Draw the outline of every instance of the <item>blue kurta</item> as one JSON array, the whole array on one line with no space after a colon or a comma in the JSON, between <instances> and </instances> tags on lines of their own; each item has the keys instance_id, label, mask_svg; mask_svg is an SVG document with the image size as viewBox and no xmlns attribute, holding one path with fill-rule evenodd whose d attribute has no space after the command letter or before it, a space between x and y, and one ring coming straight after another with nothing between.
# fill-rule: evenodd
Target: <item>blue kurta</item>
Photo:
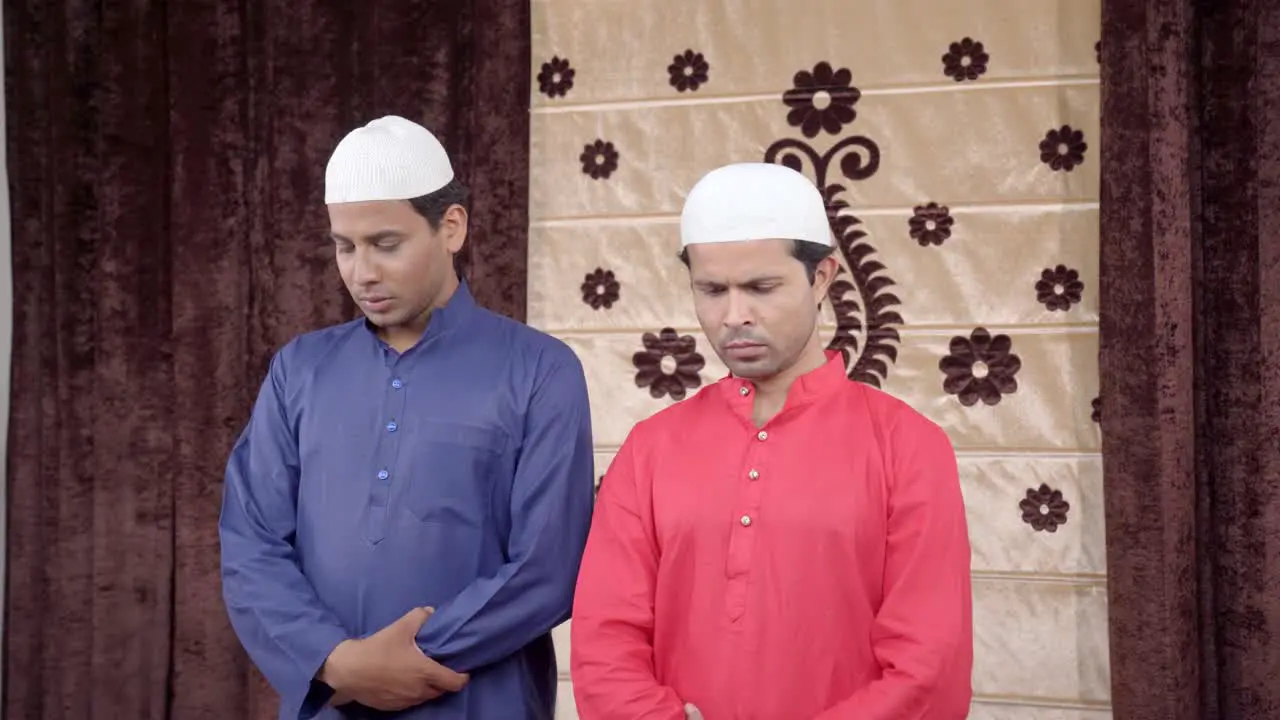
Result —
<instances>
[{"instance_id":1,"label":"blue kurta","mask_svg":"<svg viewBox=\"0 0 1280 720\"><path fill-rule=\"evenodd\" d=\"M276 353L249 420L228 461L220 526L224 597L233 627L250 656L282 698L280 718L340 718L336 709L324 707L332 692L313 678L338 642L375 633L418 605L436 608L416 639L427 656L472 678L464 689L395 715L363 710L357 717L512 720L552 718L558 674L549 630L569 617L575 581L593 506L593 457L587 389L581 362L563 342L477 306L464 283L445 307L434 312L422 340L401 355L381 341L363 319L302 335Z\"/></svg>"}]
</instances>

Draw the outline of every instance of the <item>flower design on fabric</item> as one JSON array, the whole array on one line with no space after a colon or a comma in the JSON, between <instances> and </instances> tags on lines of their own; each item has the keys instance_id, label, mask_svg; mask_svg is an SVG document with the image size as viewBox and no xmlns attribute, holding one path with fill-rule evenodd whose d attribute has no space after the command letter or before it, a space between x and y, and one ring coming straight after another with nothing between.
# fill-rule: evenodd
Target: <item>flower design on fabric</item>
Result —
<instances>
[{"instance_id":1,"label":"flower design on fabric","mask_svg":"<svg viewBox=\"0 0 1280 720\"><path fill-rule=\"evenodd\" d=\"M987 71L990 56L985 51L981 42L965 37L961 41L951 43L948 52L941 57L944 68L944 74L957 82L976 80Z\"/></svg>"},{"instance_id":2,"label":"flower design on fabric","mask_svg":"<svg viewBox=\"0 0 1280 720\"><path fill-rule=\"evenodd\" d=\"M1102 411L1101 408L1100 397L1094 397L1091 402L1091 409L1092 407L1091 417L1092 421L1100 424Z\"/></svg>"},{"instance_id":3,"label":"flower design on fabric","mask_svg":"<svg viewBox=\"0 0 1280 720\"><path fill-rule=\"evenodd\" d=\"M675 55L672 62L668 67L669 77L669 84L679 92L694 91L698 90L701 85L707 83L709 78L709 64L705 59L702 53L695 53L692 49L687 49L681 54Z\"/></svg>"},{"instance_id":4,"label":"flower design on fabric","mask_svg":"<svg viewBox=\"0 0 1280 720\"><path fill-rule=\"evenodd\" d=\"M815 65L812 71L801 70L796 73L793 80L793 88L783 93L783 102L791 108L786 120L792 127L799 127L806 137L814 138L823 130L832 135L838 135L844 126L854 121L856 113L853 108L860 98L861 92L852 85L852 74L848 68L833 69L829 62L823 61Z\"/></svg>"},{"instance_id":5,"label":"flower design on fabric","mask_svg":"<svg viewBox=\"0 0 1280 720\"><path fill-rule=\"evenodd\" d=\"M1060 128L1049 130L1039 145L1041 161L1048 165L1052 170L1069 172L1084 162L1084 155L1088 147L1082 131L1074 129L1069 125L1064 125Z\"/></svg>"},{"instance_id":6,"label":"flower design on fabric","mask_svg":"<svg viewBox=\"0 0 1280 720\"><path fill-rule=\"evenodd\" d=\"M679 336L673 328L663 328L658 334L646 333L641 337L645 349L633 354L633 364L636 369L635 382L638 388L648 388L651 396L656 399L668 396L677 401L684 399L688 390L701 386L700 372L705 365L705 360L696 350L696 339L689 335Z\"/></svg>"},{"instance_id":7,"label":"flower design on fabric","mask_svg":"<svg viewBox=\"0 0 1280 720\"><path fill-rule=\"evenodd\" d=\"M593 272L587 273L581 286L583 301L595 310L608 309L619 300L620 290L620 284L611 270L596 268Z\"/></svg>"},{"instance_id":8,"label":"flower design on fabric","mask_svg":"<svg viewBox=\"0 0 1280 720\"><path fill-rule=\"evenodd\" d=\"M945 376L943 390L949 394L956 395L963 406L974 406L980 400L989 407L998 404L1003 396L1017 392L1016 374L1021 368L1020 358L1011 352L1012 342L1008 335L1001 334L993 337L985 328L980 327L973 330L969 338L954 336L950 343L950 353L939 361L939 367Z\"/></svg>"},{"instance_id":9,"label":"flower design on fabric","mask_svg":"<svg viewBox=\"0 0 1280 720\"><path fill-rule=\"evenodd\" d=\"M1084 283L1080 280L1078 271L1059 264L1055 268L1042 270L1041 278L1035 283L1035 288L1038 302L1042 303L1049 311L1068 311L1072 305L1081 302Z\"/></svg>"},{"instance_id":10,"label":"flower design on fabric","mask_svg":"<svg viewBox=\"0 0 1280 720\"><path fill-rule=\"evenodd\" d=\"M555 56L549 61L542 64L541 69L537 77L540 91L548 97L553 98L565 95L573 86L575 71L570 65L569 60Z\"/></svg>"},{"instance_id":11,"label":"flower design on fabric","mask_svg":"<svg viewBox=\"0 0 1280 720\"><path fill-rule=\"evenodd\" d=\"M1027 489L1025 498L1019 504L1022 514L1022 519L1036 531L1056 532L1059 526L1066 523L1070 506L1059 490L1052 489L1044 483L1037 489Z\"/></svg>"},{"instance_id":12,"label":"flower design on fabric","mask_svg":"<svg viewBox=\"0 0 1280 720\"><path fill-rule=\"evenodd\" d=\"M909 220L909 228L910 236L918 242L920 246L925 247L932 245L939 246L951 236L951 228L955 222L947 206L941 206L934 202L929 202L926 206L915 206L913 215Z\"/></svg>"},{"instance_id":13,"label":"flower design on fabric","mask_svg":"<svg viewBox=\"0 0 1280 720\"><path fill-rule=\"evenodd\" d=\"M593 179L607 179L618 167L619 154L612 143L597 138L593 143L586 144L579 158L582 163L582 172L588 175Z\"/></svg>"},{"instance_id":14,"label":"flower design on fabric","mask_svg":"<svg viewBox=\"0 0 1280 720\"><path fill-rule=\"evenodd\" d=\"M868 136L849 133L821 150L808 140L795 137L779 137L766 148L763 162L781 165L812 178L823 197L832 234L836 240L841 266L826 295L835 312L836 331L826 348L842 353L848 379L879 388L898 359L899 327L905 322L897 308L903 303L894 292L896 283L881 260L860 218L855 215L845 194L850 193L851 185L873 177L880 167L881 153L879 145ZM853 108L861 94L849 84L853 75L846 67L834 70L829 62L819 62L811 72L801 70L795 74L795 87L780 96L790 124L812 139L823 130L839 134L850 128L842 127L856 118Z\"/></svg>"}]
</instances>

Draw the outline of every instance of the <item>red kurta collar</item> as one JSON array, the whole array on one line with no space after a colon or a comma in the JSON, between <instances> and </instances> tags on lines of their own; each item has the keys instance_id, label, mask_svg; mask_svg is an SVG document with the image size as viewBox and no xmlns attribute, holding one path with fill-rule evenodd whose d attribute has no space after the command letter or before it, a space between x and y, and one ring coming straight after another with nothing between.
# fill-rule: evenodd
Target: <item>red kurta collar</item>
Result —
<instances>
[{"instance_id":1,"label":"red kurta collar","mask_svg":"<svg viewBox=\"0 0 1280 720\"><path fill-rule=\"evenodd\" d=\"M844 357L840 351L825 350L827 361L824 365L797 378L788 391L783 411L801 406L821 397L827 396L840 387L840 383L848 382ZM754 383L747 379L739 378L730 374L717 383L726 400L735 406L746 400L754 403Z\"/></svg>"}]
</instances>

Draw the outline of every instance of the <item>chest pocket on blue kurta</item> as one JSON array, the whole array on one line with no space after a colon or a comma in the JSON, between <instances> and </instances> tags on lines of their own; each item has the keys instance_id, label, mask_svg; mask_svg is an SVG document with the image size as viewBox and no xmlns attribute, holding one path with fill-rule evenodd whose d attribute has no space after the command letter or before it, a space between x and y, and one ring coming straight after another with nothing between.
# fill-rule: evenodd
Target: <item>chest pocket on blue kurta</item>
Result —
<instances>
[{"instance_id":1,"label":"chest pocket on blue kurta","mask_svg":"<svg viewBox=\"0 0 1280 720\"><path fill-rule=\"evenodd\" d=\"M463 423L418 420L412 435L412 441L404 448L409 454L408 482L402 497L408 511L421 522L470 527L480 529L484 527L489 516L495 484L504 471L507 435L498 428Z\"/></svg>"}]
</instances>

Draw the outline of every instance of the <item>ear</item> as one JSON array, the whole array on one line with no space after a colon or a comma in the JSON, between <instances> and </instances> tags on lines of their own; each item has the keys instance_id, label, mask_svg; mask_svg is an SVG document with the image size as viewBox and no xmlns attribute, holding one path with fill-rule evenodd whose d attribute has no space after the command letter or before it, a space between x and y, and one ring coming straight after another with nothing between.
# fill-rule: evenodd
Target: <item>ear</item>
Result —
<instances>
[{"instance_id":1,"label":"ear","mask_svg":"<svg viewBox=\"0 0 1280 720\"><path fill-rule=\"evenodd\" d=\"M446 211L442 218L439 231L448 250L453 254L459 253L467 239L469 219L466 210L459 205L452 205Z\"/></svg>"},{"instance_id":2,"label":"ear","mask_svg":"<svg viewBox=\"0 0 1280 720\"><path fill-rule=\"evenodd\" d=\"M833 254L820 261L815 268L813 287L814 299L815 303L821 303L826 299L828 290L839 269L839 262Z\"/></svg>"}]
</instances>

